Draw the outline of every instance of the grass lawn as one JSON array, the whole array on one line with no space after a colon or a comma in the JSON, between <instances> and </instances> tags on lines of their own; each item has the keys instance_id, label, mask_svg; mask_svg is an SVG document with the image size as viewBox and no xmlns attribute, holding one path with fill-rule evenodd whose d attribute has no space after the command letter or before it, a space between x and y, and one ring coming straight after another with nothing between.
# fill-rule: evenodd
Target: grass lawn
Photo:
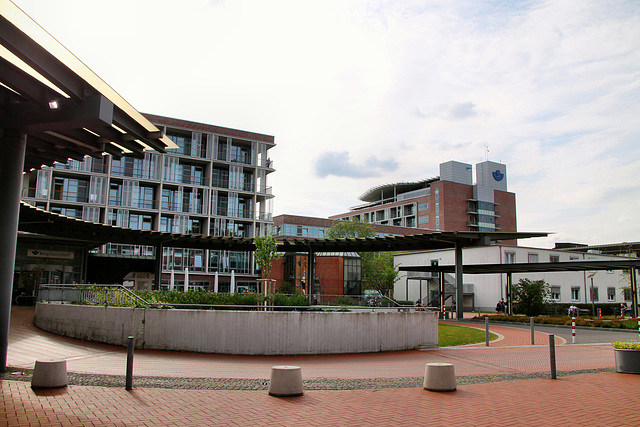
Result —
<instances>
[{"instance_id":1,"label":"grass lawn","mask_svg":"<svg viewBox=\"0 0 640 427\"><path fill-rule=\"evenodd\" d=\"M477 343L485 342L485 331L469 327L443 324L439 324L438 329L438 339L439 347L446 347ZM489 336L491 340L497 339L497 335L490 333Z\"/></svg>"}]
</instances>

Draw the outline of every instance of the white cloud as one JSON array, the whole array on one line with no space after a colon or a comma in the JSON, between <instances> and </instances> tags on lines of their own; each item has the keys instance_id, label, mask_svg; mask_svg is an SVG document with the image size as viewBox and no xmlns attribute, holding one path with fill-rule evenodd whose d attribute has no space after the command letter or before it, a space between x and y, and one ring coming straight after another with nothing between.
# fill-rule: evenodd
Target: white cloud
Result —
<instances>
[{"instance_id":1,"label":"white cloud","mask_svg":"<svg viewBox=\"0 0 640 427\"><path fill-rule=\"evenodd\" d=\"M640 240L640 222L634 220L640 207L637 180L640 170L638 142L640 131L640 3L633 0L613 2L593 0L491 2L470 0L441 1L359 0L312 3L296 1L114 0L110 2L15 0L28 13L141 111L275 135L278 146L270 153L278 171L270 177L276 196L276 212L326 217L347 210L367 188L389 182L423 179L438 174L438 164L449 159L472 163L484 160L486 146L490 147L490 159L508 164L510 190L516 193L520 231L555 231L559 234L538 242L547 247L557 240L596 243ZM357 169L359 174L315 169L330 152L345 166Z\"/></svg>"}]
</instances>

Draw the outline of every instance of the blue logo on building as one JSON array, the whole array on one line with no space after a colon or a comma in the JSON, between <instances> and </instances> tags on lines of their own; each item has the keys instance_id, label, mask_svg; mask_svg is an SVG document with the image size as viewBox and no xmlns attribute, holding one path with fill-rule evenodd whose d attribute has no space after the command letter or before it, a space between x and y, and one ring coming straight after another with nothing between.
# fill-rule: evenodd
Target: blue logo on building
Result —
<instances>
[{"instance_id":1,"label":"blue logo on building","mask_svg":"<svg viewBox=\"0 0 640 427\"><path fill-rule=\"evenodd\" d=\"M497 171L492 172L492 174L495 180L497 181L501 181L504 177L505 175L499 170L495 170Z\"/></svg>"}]
</instances>

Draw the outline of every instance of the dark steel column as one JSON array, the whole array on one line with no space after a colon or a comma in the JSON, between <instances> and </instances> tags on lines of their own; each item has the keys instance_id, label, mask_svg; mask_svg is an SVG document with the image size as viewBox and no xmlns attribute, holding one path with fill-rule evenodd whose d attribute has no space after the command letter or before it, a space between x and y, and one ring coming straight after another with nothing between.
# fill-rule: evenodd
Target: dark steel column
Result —
<instances>
[{"instance_id":1,"label":"dark steel column","mask_svg":"<svg viewBox=\"0 0 640 427\"><path fill-rule=\"evenodd\" d=\"M456 319L463 319L464 308L463 299L464 294L463 283L463 254L462 247L459 243L455 245L455 265L456 287Z\"/></svg>"},{"instance_id":2,"label":"dark steel column","mask_svg":"<svg viewBox=\"0 0 640 427\"><path fill-rule=\"evenodd\" d=\"M162 243L158 243L155 248L156 255L155 256L155 286L151 286L153 291L155 289L159 291L161 288L162 266L163 254L163 247Z\"/></svg>"},{"instance_id":3,"label":"dark steel column","mask_svg":"<svg viewBox=\"0 0 640 427\"><path fill-rule=\"evenodd\" d=\"M307 288L308 292L307 293L310 303L314 302L313 301L313 296L315 289L315 264L314 253L313 248L309 246L307 267L307 271L308 275L307 280Z\"/></svg>"},{"instance_id":4,"label":"dark steel column","mask_svg":"<svg viewBox=\"0 0 640 427\"><path fill-rule=\"evenodd\" d=\"M1 134L0 143L0 150L2 154L0 158L0 196L3 200L0 204L0 371L4 372L6 368L9 329L10 323L14 272L16 255L17 235L25 153L26 147L26 134L20 131L10 130L0 130Z\"/></svg>"},{"instance_id":5,"label":"dark steel column","mask_svg":"<svg viewBox=\"0 0 640 427\"><path fill-rule=\"evenodd\" d=\"M632 267L630 271L630 281L632 297L632 311L631 313L634 318L638 318L639 314L638 303L638 293L636 275L636 269Z\"/></svg>"},{"instance_id":6,"label":"dark steel column","mask_svg":"<svg viewBox=\"0 0 640 427\"><path fill-rule=\"evenodd\" d=\"M439 291L440 305L440 309L443 313L444 312L446 311L445 306L445 289L444 276L444 272L439 272Z\"/></svg>"},{"instance_id":7,"label":"dark steel column","mask_svg":"<svg viewBox=\"0 0 640 427\"><path fill-rule=\"evenodd\" d=\"M508 272L507 275L507 312L508 316L513 314L512 307L512 273Z\"/></svg>"}]
</instances>

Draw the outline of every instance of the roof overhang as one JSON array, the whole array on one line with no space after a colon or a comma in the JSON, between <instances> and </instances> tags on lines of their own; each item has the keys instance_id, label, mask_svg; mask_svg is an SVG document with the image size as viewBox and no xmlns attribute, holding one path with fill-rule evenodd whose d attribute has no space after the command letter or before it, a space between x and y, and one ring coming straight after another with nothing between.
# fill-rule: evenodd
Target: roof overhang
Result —
<instances>
[{"instance_id":1,"label":"roof overhang","mask_svg":"<svg viewBox=\"0 0 640 427\"><path fill-rule=\"evenodd\" d=\"M146 150L152 149L161 152L177 146L156 127L61 44L14 4L8 0L0 0L0 129L14 129L27 134L27 148L25 164L25 171L58 161L65 162L70 159L82 160L86 155L99 157L105 152L118 156L126 152L141 154Z\"/></svg>"},{"instance_id":2,"label":"roof overhang","mask_svg":"<svg viewBox=\"0 0 640 427\"><path fill-rule=\"evenodd\" d=\"M439 177L432 178L411 182L403 182L379 185L371 188L357 198L357 199L370 203L385 199L389 197L394 197L399 194L428 187L428 184L439 181Z\"/></svg>"}]
</instances>

